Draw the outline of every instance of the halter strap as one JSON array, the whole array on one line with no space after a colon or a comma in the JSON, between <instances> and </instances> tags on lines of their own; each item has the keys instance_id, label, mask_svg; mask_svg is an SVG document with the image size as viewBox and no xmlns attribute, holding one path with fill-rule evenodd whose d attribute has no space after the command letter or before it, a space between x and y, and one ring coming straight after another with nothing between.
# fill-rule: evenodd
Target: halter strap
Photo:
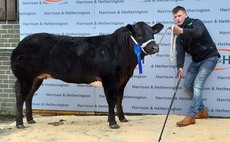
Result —
<instances>
[{"instance_id":1,"label":"halter strap","mask_svg":"<svg viewBox=\"0 0 230 142\"><path fill-rule=\"evenodd\" d=\"M155 41L154 39L151 39L145 42L141 45L141 50L146 54L147 54L145 50L144 49L149 43ZM137 42L132 35L130 35L135 44L139 44Z\"/></svg>"}]
</instances>

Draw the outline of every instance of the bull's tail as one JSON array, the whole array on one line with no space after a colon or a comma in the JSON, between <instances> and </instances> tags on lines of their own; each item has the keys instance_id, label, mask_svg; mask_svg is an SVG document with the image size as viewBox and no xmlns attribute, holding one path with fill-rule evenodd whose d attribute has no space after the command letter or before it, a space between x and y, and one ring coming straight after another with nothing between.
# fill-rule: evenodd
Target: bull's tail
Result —
<instances>
[{"instance_id":1,"label":"bull's tail","mask_svg":"<svg viewBox=\"0 0 230 142\"><path fill-rule=\"evenodd\" d=\"M32 51L30 51L34 49L28 48L31 46L28 44L24 42L26 41L21 41L16 48L12 51L11 56L11 69L14 75L18 78L19 76L24 77L24 75L26 75L29 66L28 63L31 58Z\"/></svg>"},{"instance_id":2,"label":"bull's tail","mask_svg":"<svg viewBox=\"0 0 230 142\"><path fill-rule=\"evenodd\" d=\"M19 94L20 92L20 84L18 80L16 80L15 83L15 94Z\"/></svg>"},{"instance_id":3,"label":"bull's tail","mask_svg":"<svg viewBox=\"0 0 230 142\"><path fill-rule=\"evenodd\" d=\"M11 60L10 58L11 62L11 69L14 75L18 74L16 73L17 71L17 66L19 57L17 56L20 54L17 49L19 47L17 47L12 51L11 56Z\"/></svg>"}]
</instances>

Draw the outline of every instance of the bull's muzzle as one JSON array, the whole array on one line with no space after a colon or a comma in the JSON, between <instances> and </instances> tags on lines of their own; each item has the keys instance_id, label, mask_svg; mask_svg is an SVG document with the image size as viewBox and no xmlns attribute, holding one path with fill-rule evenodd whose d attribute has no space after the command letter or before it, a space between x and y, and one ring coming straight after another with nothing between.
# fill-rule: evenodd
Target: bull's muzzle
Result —
<instances>
[{"instance_id":1,"label":"bull's muzzle","mask_svg":"<svg viewBox=\"0 0 230 142\"><path fill-rule=\"evenodd\" d=\"M157 45L155 46L153 46L153 54L160 52L159 51L159 46Z\"/></svg>"}]
</instances>

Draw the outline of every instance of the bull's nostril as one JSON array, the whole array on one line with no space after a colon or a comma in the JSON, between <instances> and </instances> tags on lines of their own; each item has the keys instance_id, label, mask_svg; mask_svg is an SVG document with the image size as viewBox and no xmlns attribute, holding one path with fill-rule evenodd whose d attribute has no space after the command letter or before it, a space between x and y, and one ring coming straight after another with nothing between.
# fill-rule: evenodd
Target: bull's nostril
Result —
<instances>
[{"instance_id":1,"label":"bull's nostril","mask_svg":"<svg viewBox=\"0 0 230 142\"><path fill-rule=\"evenodd\" d=\"M153 50L156 54L157 53L159 52L159 48L153 48Z\"/></svg>"}]
</instances>

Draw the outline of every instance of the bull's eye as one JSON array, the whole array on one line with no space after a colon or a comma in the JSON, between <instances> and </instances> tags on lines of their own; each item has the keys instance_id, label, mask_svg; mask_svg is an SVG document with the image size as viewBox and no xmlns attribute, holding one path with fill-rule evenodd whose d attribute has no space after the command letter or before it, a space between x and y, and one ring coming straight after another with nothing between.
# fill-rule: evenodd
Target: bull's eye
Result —
<instances>
[{"instance_id":1,"label":"bull's eye","mask_svg":"<svg viewBox=\"0 0 230 142\"><path fill-rule=\"evenodd\" d=\"M143 35L141 34L137 34L137 38L139 38L139 39L143 37Z\"/></svg>"}]
</instances>

